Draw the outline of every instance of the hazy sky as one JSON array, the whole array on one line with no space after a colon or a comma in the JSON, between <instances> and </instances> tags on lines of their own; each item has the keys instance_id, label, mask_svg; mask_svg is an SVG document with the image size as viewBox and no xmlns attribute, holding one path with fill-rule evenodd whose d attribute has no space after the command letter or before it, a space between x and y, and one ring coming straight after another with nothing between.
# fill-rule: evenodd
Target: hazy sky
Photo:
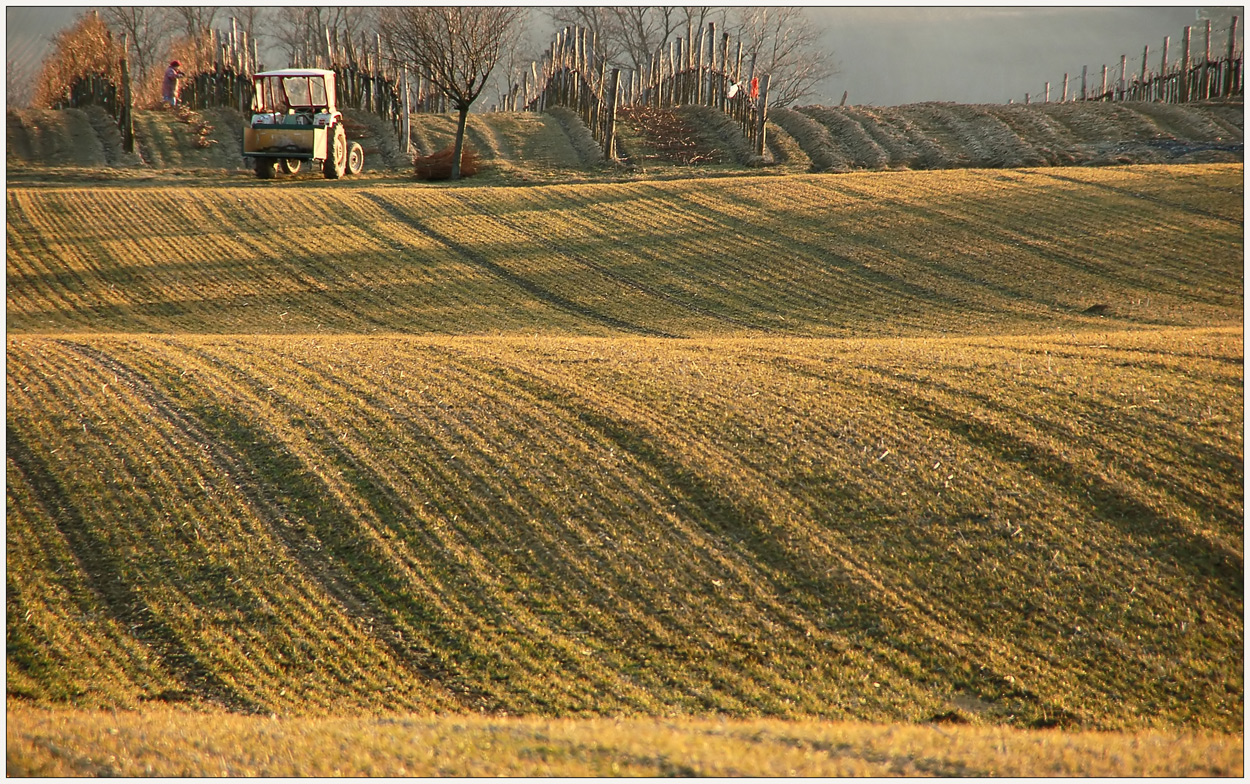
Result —
<instances>
[{"instance_id":1,"label":"hazy sky","mask_svg":"<svg viewBox=\"0 0 1250 784\"><path fill-rule=\"evenodd\" d=\"M1142 6L1062 7L1015 6L829 7L810 6L809 13L814 22L827 28L826 40L840 66L840 73L828 81L808 103L836 104L847 90L849 103L884 105L934 101L1006 103L1010 98L1022 103L1026 91L1039 100L1047 80L1052 81L1052 98L1058 99L1065 71L1069 73L1076 90L1083 64L1100 77L1104 63L1118 72L1120 55L1128 55L1129 73L1139 73L1143 46L1150 45L1149 67L1157 69L1163 38L1170 35L1172 57L1177 57L1184 26L1207 16L1225 21L1230 12L1244 18L1244 9ZM48 37L75 17L84 7L11 7L6 8L6 54L13 59L29 58L46 47ZM1218 30L1226 21L1216 22L1212 48L1221 53L1227 47L1227 33ZM1205 27L1194 27L1194 50L1202 50ZM545 25L545 15L537 10L534 23Z\"/></svg>"},{"instance_id":2,"label":"hazy sky","mask_svg":"<svg viewBox=\"0 0 1250 784\"><path fill-rule=\"evenodd\" d=\"M1052 81L1052 99L1058 99L1065 71L1077 90L1082 66L1100 78L1102 65L1112 66L1118 77L1120 56L1127 55L1129 74L1140 73L1143 46L1150 45L1149 66L1157 71L1164 36L1171 36L1170 59L1178 58L1185 25L1194 25L1192 49L1200 52L1205 45L1205 22L1198 26L1197 18L1226 19L1230 12L1242 16L1243 8L1113 7L904 7L811 8L808 13L828 26L827 38L842 71L830 80L815 103L837 103L845 90L850 103L889 105L926 101L1006 103L1010 98L1022 103L1026 91L1038 99L1047 80ZM1212 33L1215 52L1227 49L1227 31Z\"/></svg>"}]
</instances>

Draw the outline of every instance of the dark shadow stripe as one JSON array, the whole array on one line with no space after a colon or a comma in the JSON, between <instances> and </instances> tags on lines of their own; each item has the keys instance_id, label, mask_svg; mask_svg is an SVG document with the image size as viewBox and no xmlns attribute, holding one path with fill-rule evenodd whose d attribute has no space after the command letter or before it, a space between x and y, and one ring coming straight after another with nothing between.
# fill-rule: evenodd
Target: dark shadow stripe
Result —
<instances>
[{"instance_id":1,"label":"dark shadow stripe","mask_svg":"<svg viewBox=\"0 0 1250 784\"><path fill-rule=\"evenodd\" d=\"M73 499L49 467L30 450L14 427L6 424L7 456L27 478L32 491L64 537L82 571L86 583L101 599L109 614L141 642L156 652L168 672L183 683L187 691L235 711L262 713L265 707L241 695L221 680L183 644L177 633L160 619L145 602L141 594L126 582L121 560L83 518Z\"/></svg>"},{"instance_id":2,"label":"dark shadow stripe","mask_svg":"<svg viewBox=\"0 0 1250 784\"><path fill-rule=\"evenodd\" d=\"M660 337L677 337L672 334L624 321L588 308L547 289L530 280L519 275L492 261L479 252L426 225L407 213L397 205L373 193L363 192L359 195L372 201L397 220L412 229L451 249L467 260L489 272L507 283L524 291L535 299L551 307L620 331L636 334Z\"/></svg>"}]
</instances>

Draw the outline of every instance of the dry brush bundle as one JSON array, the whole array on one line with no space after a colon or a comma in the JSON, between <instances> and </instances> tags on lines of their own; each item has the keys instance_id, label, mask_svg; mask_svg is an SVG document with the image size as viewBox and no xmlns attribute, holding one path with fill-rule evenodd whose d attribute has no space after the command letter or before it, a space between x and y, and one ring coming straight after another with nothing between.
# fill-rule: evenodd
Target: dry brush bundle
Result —
<instances>
[{"instance_id":1,"label":"dry brush bundle","mask_svg":"<svg viewBox=\"0 0 1250 784\"><path fill-rule=\"evenodd\" d=\"M720 150L709 149L700 136L699 130L684 116L675 110L640 105L621 107L618 116L624 121L634 126L646 145L659 153L652 157L663 157L684 165L704 162L720 162L724 156Z\"/></svg>"},{"instance_id":2,"label":"dry brush bundle","mask_svg":"<svg viewBox=\"0 0 1250 784\"><path fill-rule=\"evenodd\" d=\"M414 162L414 172L417 179L422 180L447 180L451 178L454 153L454 146L448 146L430 155L416 158ZM462 152L460 171L461 178L478 174L480 158L477 152L473 148L466 145Z\"/></svg>"},{"instance_id":3,"label":"dry brush bundle","mask_svg":"<svg viewBox=\"0 0 1250 784\"><path fill-rule=\"evenodd\" d=\"M94 74L102 74L117 84L121 83L121 65L122 50L105 23L95 11L89 11L78 18L75 24L54 36L52 50L42 65L35 87L35 105L50 107L69 97L70 87L76 79Z\"/></svg>"}]
</instances>

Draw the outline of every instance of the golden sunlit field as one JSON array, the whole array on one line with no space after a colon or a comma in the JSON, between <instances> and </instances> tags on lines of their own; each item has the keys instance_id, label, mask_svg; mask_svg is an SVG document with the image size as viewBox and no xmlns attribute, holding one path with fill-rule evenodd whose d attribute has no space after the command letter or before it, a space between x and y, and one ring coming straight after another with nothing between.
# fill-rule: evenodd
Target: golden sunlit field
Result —
<instances>
[{"instance_id":1,"label":"golden sunlit field","mask_svg":"<svg viewBox=\"0 0 1250 784\"><path fill-rule=\"evenodd\" d=\"M8 773L19 775L1143 775L1243 775L1243 166L1212 165L758 176L512 187L193 178L182 184L25 182L7 189L7 604Z\"/></svg>"}]
</instances>

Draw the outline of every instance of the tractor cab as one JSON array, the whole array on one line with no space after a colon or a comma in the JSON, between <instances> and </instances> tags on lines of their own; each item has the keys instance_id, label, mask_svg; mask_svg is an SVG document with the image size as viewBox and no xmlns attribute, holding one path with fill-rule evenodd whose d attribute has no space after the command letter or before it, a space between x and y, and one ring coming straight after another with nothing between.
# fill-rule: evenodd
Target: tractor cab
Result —
<instances>
[{"instance_id":1,"label":"tractor cab","mask_svg":"<svg viewBox=\"0 0 1250 784\"><path fill-rule=\"evenodd\" d=\"M342 119L335 106L335 72L321 69L287 69L256 74L253 78L254 92L252 125L287 125L325 127Z\"/></svg>"},{"instance_id":2,"label":"tractor cab","mask_svg":"<svg viewBox=\"0 0 1250 784\"><path fill-rule=\"evenodd\" d=\"M258 73L253 76L254 89L251 118L243 133L243 156L253 158L258 178L269 179L275 177L279 167L287 174L296 173L305 160L322 165L326 178L337 179L347 173L357 174L363 166L363 152L359 144L348 144L341 114L336 107L336 75L334 71L322 69L284 69Z\"/></svg>"}]
</instances>

